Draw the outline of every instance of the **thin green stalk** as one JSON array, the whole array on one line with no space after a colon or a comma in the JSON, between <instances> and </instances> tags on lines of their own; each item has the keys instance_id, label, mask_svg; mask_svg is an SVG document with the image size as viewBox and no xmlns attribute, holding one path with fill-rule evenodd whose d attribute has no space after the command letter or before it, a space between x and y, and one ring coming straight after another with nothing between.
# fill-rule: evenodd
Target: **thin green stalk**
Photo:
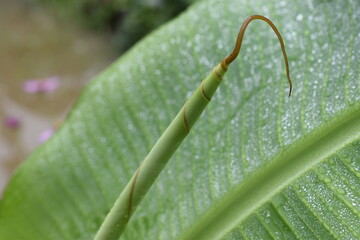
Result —
<instances>
[{"instance_id":1,"label":"thin green stalk","mask_svg":"<svg viewBox=\"0 0 360 240\"><path fill-rule=\"evenodd\" d=\"M185 103L180 111L150 151L116 201L114 205L106 217L95 237L95 240L114 240L118 239L124 230L128 221L138 205L177 148L188 134L190 130L197 120L211 99L211 98L220 84L223 76L227 70L228 66L234 61L240 52L243 36L247 26L252 20L259 19L264 21L269 24L276 34L279 40L284 57L287 76L290 87L289 97L291 94L292 87L287 59L284 45L280 34L272 22L268 19L259 15L254 15L247 18L241 26L233 52L223 59L201 83L190 98Z\"/></svg>"}]
</instances>

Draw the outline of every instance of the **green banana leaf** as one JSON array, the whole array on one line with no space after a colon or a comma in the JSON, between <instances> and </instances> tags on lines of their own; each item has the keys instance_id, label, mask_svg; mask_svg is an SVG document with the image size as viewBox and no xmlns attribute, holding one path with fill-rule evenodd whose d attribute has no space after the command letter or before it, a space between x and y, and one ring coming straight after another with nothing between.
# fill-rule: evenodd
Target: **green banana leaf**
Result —
<instances>
[{"instance_id":1,"label":"green banana leaf","mask_svg":"<svg viewBox=\"0 0 360 240\"><path fill-rule=\"evenodd\" d=\"M241 23L248 15L259 14L270 17L283 35L289 59L294 91L291 98L287 97L288 90L281 51L275 35L265 23L257 20L251 23L245 34L243 47L239 57L230 67L219 90L187 138L166 166L132 217L121 239L360 239L360 2L356 0L298 0L288 1L266 0L205 0L197 3L175 20L152 33L123 56L87 86L63 125L51 140L40 147L18 168L7 187L0 205L0 239L92 239L119 194L155 142L199 83L232 49Z\"/></svg>"}]
</instances>

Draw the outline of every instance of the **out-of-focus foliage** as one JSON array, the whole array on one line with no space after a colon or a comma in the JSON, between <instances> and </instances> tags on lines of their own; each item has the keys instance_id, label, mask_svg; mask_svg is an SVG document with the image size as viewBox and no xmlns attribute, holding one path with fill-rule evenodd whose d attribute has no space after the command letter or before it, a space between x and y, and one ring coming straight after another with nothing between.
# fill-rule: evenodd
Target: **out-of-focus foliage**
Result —
<instances>
[{"instance_id":1,"label":"out-of-focus foliage","mask_svg":"<svg viewBox=\"0 0 360 240\"><path fill-rule=\"evenodd\" d=\"M187 8L186 7L197 0L178 0L174 1L170 0L83 0L79 1L67 0L31 0L34 2L52 6L57 12L94 29L107 31L111 31L114 36L114 44L121 53L130 47L142 37L158 26L174 17Z\"/></svg>"}]
</instances>

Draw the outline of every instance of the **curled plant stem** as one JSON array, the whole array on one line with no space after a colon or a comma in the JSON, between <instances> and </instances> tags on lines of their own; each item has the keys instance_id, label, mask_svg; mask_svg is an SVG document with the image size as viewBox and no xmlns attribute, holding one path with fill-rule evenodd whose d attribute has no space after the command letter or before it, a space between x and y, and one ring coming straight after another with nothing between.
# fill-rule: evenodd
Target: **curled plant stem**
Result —
<instances>
[{"instance_id":1,"label":"curled plant stem","mask_svg":"<svg viewBox=\"0 0 360 240\"><path fill-rule=\"evenodd\" d=\"M228 66L235 60L240 51L244 33L249 23L256 19L262 20L269 24L276 34L279 40L284 57L288 81L290 87L289 96L291 95L292 87L289 71L288 63L284 45L280 34L274 24L268 18L258 15L253 15L245 20L240 29L234 49L227 57L225 57L201 83L190 98L186 101L183 107L150 151L116 201L114 205L106 217L95 237L95 240L113 240L118 239L124 230L127 223L138 205L177 148L189 133L192 127L210 101L213 95L220 84L223 76L227 70Z\"/></svg>"},{"instance_id":2,"label":"curled plant stem","mask_svg":"<svg viewBox=\"0 0 360 240\"><path fill-rule=\"evenodd\" d=\"M292 82L290 76L289 70L289 66L285 49L285 46L282 39L281 35L274 24L267 18L263 16L259 15L253 15L249 17L243 22L243 23L239 31L236 43L234 48L232 52L228 56L223 59L222 64L227 67L231 63L235 60L238 55L240 51L244 34L247 27L251 21L258 19L258 20L262 20L269 24L277 36L280 44L284 59L286 70L287 77L289 85L289 97L291 96L292 90Z\"/></svg>"}]
</instances>

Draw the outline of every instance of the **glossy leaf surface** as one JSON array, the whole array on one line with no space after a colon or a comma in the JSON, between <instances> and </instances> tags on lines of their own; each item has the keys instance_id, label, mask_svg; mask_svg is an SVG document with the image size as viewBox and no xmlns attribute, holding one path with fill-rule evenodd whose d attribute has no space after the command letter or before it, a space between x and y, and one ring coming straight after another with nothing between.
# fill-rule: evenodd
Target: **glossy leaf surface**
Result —
<instances>
[{"instance_id":1,"label":"glossy leaf surface","mask_svg":"<svg viewBox=\"0 0 360 240\"><path fill-rule=\"evenodd\" d=\"M242 51L225 76L222 85L205 112L143 200L126 229L122 239L310 239L358 239L360 234L360 48L360 1L302 0L286 1L207 0L197 3L178 18L151 34L96 78L85 90L63 126L51 140L37 150L15 173L0 204L0 235L7 239L91 239L119 194L141 161L181 107L186 99L213 67L232 50L238 29L245 18L253 13L269 17L282 33L288 54L294 87L293 96L289 99L286 79L279 45L271 29L260 21L251 23L245 35Z\"/></svg>"}]
</instances>

